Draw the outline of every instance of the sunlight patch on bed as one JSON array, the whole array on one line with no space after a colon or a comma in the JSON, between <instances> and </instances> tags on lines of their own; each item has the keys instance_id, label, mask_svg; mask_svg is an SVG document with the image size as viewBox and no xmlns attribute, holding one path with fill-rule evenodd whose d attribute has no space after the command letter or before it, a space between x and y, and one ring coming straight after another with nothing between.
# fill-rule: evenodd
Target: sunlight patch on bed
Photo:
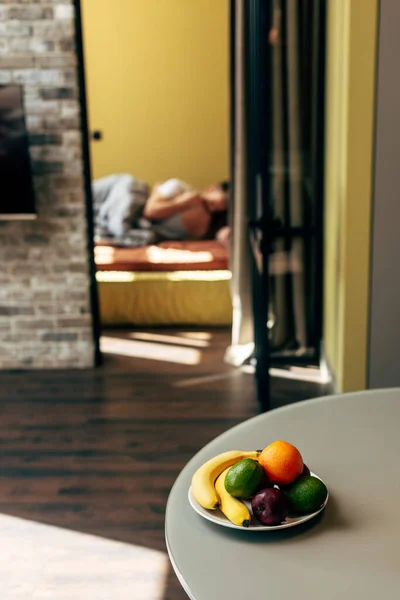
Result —
<instances>
[{"instance_id":1,"label":"sunlight patch on bed","mask_svg":"<svg viewBox=\"0 0 400 600\"><path fill-rule=\"evenodd\" d=\"M213 257L210 251L204 251L194 252L189 250L185 250L173 248L160 248L156 246L150 246L146 251L146 258L150 263L159 264L166 264L170 263L177 264L205 263L213 261Z\"/></svg>"},{"instance_id":2,"label":"sunlight patch on bed","mask_svg":"<svg viewBox=\"0 0 400 600\"><path fill-rule=\"evenodd\" d=\"M102 336L100 339L100 348L102 353L131 357L174 363L185 365L198 365L201 361L201 352L195 349L172 345L167 345L159 343L150 343L142 341L122 339L122 338Z\"/></svg>"},{"instance_id":3,"label":"sunlight patch on bed","mask_svg":"<svg viewBox=\"0 0 400 600\"><path fill-rule=\"evenodd\" d=\"M231 272L227 270L219 270L215 271L178 271L156 272L111 271L98 271L96 274L96 280L100 283L123 283L141 281L227 281L231 279Z\"/></svg>"},{"instance_id":4,"label":"sunlight patch on bed","mask_svg":"<svg viewBox=\"0 0 400 600\"><path fill-rule=\"evenodd\" d=\"M183 281L187 280L194 281L215 281L230 280L232 276L230 271L220 271L178 271L166 273L168 280L173 281Z\"/></svg>"},{"instance_id":5,"label":"sunlight patch on bed","mask_svg":"<svg viewBox=\"0 0 400 600\"><path fill-rule=\"evenodd\" d=\"M54 600L80 600L84 599L109 600L113 598L120 600L162 600L165 595L169 565L167 555L162 552L135 545L120 542L2 514L0 518L0 538L3 544L3 554L6 558L1 569L1 597L5 599L24 600L31 598Z\"/></svg>"},{"instance_id":6,"label":"sunlight patch on bed","mask_svg":"<svg viewBox=\"0 0 400 600\"><path fill-rule=\"evenodd\" d=\"M96 273L96 278L97 282L113 283L114 282L131 282L135 281L136 277L135 278L135 273L131 272L123 271L101 271Z\"/></svg>"},{"instance_id":7,"label":"sunlight patch on bed","mask_svg":"<svg viewBox=\"0 0 400 600\"><path fill-rule=\"evenodd\" d=\"M103 264L109 264L113 262L115 253L115 248L110 246L95 246L94 250L95 260L96 264L100 265Z\"/></svg>"}]
</instances>

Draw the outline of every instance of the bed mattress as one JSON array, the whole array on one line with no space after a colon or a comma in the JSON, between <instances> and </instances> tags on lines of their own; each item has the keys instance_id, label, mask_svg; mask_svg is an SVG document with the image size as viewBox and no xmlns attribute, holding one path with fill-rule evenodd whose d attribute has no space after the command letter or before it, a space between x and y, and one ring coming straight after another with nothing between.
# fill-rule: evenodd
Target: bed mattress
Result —
<instances>
[{"instance_id":1,"label":"bed mattress","mask_svg":"<svg viewBox=\"0 0 400 600\"><path fill-rule=\"evenodd\" d=\"M216 240L206 240L202 241L166 242L157 245L134 248L120 248L102 244L95 245L95 258L97 271L163 272L180 271L199 271L226 270L228 266L228 259L226 250Z\"/></svg>"},{"instance_id":2,"label":"bed mattress","mask_svg":"<svg viewBox=\"0 0 400 600\"><path fill-rule=\"evenodd\" d=\"M175 325L218 326L231 325L232 309L230 290L231 273L227 270L207 271L185 271L159 272L99 271L97 275L101 322L105 326L118 325L156 326Z\"/></svg>"}]
</instances>

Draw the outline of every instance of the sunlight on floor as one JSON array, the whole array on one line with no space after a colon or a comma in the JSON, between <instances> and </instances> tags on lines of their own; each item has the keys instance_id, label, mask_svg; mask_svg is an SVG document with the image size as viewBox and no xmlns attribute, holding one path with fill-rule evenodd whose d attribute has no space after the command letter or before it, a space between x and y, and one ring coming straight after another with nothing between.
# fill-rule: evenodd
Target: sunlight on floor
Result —
<instances>
[{"instance_id":1,"label":"sunlight on floor","mask_svg":"<svg viewBox=\"0 0 400 600\"><path fill-rule=\"evenodd\" d=\"M199 340L210 341L212 338L212 334L208 332L179 332L179 336L194 340Z\"/></svg>"},{"instance_id":2,"label":"sunlight on floor","mask_svg":"<svg viewBox=\"0 0 400 600\"><path fill-rule=\"evenodd\" d=\"M201 361L201 352L196 349L158 343L150 343L142 341L122 339L122 338L102 336L100 340L101 353L140 358L165 362L170 362L185 365L198 365Z\"/></svg>"},{"instance_id":3,"label":"sunlight on floor","mask_svg":"<svg viewBox=\"0 0 400 600\"><path fill-rule=\"evenodd\" d=\"M330 379L325 376L323 370L315 367L304 367L290 366L286 368L279 368L271 367L269 370L270 377L275 378L289 379L291 380L311 382L321 384L325 384L330 382ZM255 365L243 365L239 368L242 372L253 375L255 374Z\"/></svg>"},{"instance_id":4,"label":"sunlight on floor","mask_svg":"<svg viewBox=\"0 0 400 600\"><path fill-rule=\"evenodd\" d=\"M202 348L207 347L211 344L207 340L191 340L183 337L172 335L159 334L143 332L135 332L130 334L129 333L129 337L140 340L154 342L158 342L183 346L196 347Z\"/></svg>"},{"instance_id":5,"label":"sunlight on floor","mask_svg":"<svg viewBox=\"0 0 400 600\"><path fill-rule=\"evenodd\" d=\"M168 558L166 554L139 546L127 544L0 514L0 538L3 544L3 560L0 568L1 584L1 597L5 599L22 600L33 598L44 600L80 600L84 599L109 600L113 598L120 600L162 600L164 596L169 566Z\"/></svg>"}]
</instances>

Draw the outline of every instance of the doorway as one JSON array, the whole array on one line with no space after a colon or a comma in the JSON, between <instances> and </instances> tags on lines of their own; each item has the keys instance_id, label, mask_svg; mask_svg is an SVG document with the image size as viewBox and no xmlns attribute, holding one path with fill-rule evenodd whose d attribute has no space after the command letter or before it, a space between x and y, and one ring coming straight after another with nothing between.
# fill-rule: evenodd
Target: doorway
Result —
<instances>
[{"instance_id":1,"label":"doorway","mask_svg":"<svg viewBox=\"0 0 400 600\"><path fill-rule=\"evenodd\" d=\"M256 362L261 406L269 389L268 381L270 350L275 348L274 362L306 364L318 360L321 315L322 205L316 198L322 198L322 157L324 12L319 2L300 3L295 0L253 1L244 4L245 54L248 141L246 193L250 202L244 220L250 219L250 243L254 256L252 280ZM230 2L231 28L229 33L228 2L215 5L209 0L194 4L174 0L185 11L173 11L170 3L120 2L111 16L107 0L82 0L93 179L138 168L139 182L148 179L150 185L174 175L183 175L200 189L215 179L229 176L229 164L228 122L229 34L232 48L235 41L235 11L240 2ZM127 324L133 312L120 316L129 306L129 292L121 294L122 286L142 288L146 307L149 286L156 281L163 308L170 289L183 280L180 269L167 260L161 276L145 275L141 266L139 275L127 267L126 250L115 247L95 248L101 306L106 306L105 289L112 304L118 296L122 299L107 325ZM211 302L200 300L197 313L187 324L203 325L204 307L210 307L214 315L205 317L208 325L230 325L229 270L225 267L223 277L206 274L209 261L219 260L204 246L190 267L196 271L203 260L204 273L195 277L190 305L199 297L199 285L208 290L222 288ZM276 343L285 328L284 320L297 324L293 347ZM302 133L306 148L298 146L299 177L294 177L293 132L296 128ZM303 265L310 256L314 264L298 277L290 267L296 246ZM152 249L152 262L161 264L166 254L175 258L183 248ZM284 259L283 278L271 273L279 253ZM289 112L298 101L305 108L298 123ZM279 104L281 108L280 126L273 131L270 114L277 115ZM167 325L152 315L150 326ZM140 302L135 297L132 310L137 315ZM277 148L277 137L284 139L283 147ZM170 69L165 67L167 57L173 58ZM210 41L205 52L203 38ZM235 144L235 131L232 127L231 138ZM231 94L231 106L235 107L235 97ZM306 60L300 58L305 48Z\"/></svg>"},{"instance_id":2,"label":"doorway","mask_svg":"<svg viewBox=\"0 0 400 600\"><path fill-rule=\"evenodd\" d=\"M142 243L138 231L130 231L115 243L101 238L103 231L99 232L99 209L93 183L110 176L127 175L126 181L140 200L150 193L156 183L176 178L188 183L194 189L202 191L215 184L229 179L229 2L224 0L216 6L211 0L189 3L181 0L153 2L122 0L111 10L107 0L81 0L82 33L84 45L93 202L96 275L100 304L100 319L102 327L123 327L132 331L148 329L154 339L154 327L228 328L231 322L230 274L226 247L216 239L217 227L208 238L194 241L179 239L161 243ZM103 341L103 352L110 346ZM141 232L146 242L147 230Z\"/></svg>"}]
</instances>

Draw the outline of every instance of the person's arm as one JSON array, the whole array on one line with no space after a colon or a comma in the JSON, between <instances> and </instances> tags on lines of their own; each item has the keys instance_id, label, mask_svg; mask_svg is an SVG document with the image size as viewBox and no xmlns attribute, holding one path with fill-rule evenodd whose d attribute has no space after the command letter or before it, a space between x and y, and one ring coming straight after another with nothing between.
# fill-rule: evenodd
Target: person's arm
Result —
<instances>
[{"instance_id":1,"label":"person's arm","mask_svg":"<svg viewBox=\"0 0 400 600\"><path fill-rule=\"evenodd\" d=\"M145 206L143 215L150 220L158 220L167 218L177 213L183 212L188 209L197 206L201 204L204 205L204 201L197 191L191 191L183 192L173 197L166 197L158 192L158 186L155 187Z\"/></svg>"}]
</instances>

